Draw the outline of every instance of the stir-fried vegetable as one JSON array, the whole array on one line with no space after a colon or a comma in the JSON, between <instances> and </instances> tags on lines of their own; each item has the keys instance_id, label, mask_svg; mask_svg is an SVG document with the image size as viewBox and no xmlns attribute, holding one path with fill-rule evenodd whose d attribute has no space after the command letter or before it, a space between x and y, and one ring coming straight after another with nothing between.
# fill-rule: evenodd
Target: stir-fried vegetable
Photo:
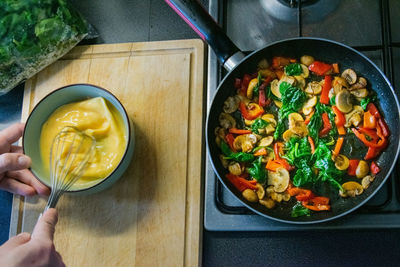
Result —
<instances>
[{"instance_id":1,"label":"stir-fried vegetable","mask_svg":"<svg viewBox=\"0 0 400 267\"><path fill-rule=\"evenodd\" d=\"M347 69L340 73L339 63L330 64L320 61L316 61L310 56L302 56L299 63L295 58L273 57L271 66L266 60L259 64L258 72L251 75L247 74L235 80L236 96L228 99L224 105L224 111L221 115L220 128L216 129L217 140L222 152L221 158L222 164L228 168L229 172L226 177L242 194L247 201L257 202L269 209L274 208L279 202L295 200L291 213L292 217L311 216L313 212L331 211L330 199L322 195L317 195L322 184L330 185L329 189L336 192L342 197L355 197L363 193L373 181L375 175L379 175L380 168L376 162L367 162L378 157L387 146L390 130L375 104L377 100L376 95L367 85L366 79L358 76L354 70ZM367 153L358 158L351 154L347 154L356 139L367 148Z\"/></svg>"}]
</instances>

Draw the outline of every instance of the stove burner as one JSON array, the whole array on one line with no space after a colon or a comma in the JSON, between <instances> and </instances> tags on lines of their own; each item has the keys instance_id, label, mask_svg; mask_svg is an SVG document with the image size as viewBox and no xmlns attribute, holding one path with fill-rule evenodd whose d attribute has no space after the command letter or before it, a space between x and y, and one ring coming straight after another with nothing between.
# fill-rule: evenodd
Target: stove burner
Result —
<instances>
[{"instance_id":1,"label":"stove burner","mask_svg":"<svg viewBox=\"0 0 400 267\"><path fill-rule=\"evenodd\" d=\"M314 23L322 20L327 16L336 10L339 5L341 1L339 0L330 0L327 6L326 1L314 0L261 0L260 3L267 13L274 18L280 21L287 22L293 24L298 24L298 14L297 9L299 1L301 1L302 13L302 17L303 23Z\"/></svg>"},{"instance_id":2,"label":"stove burner","mask_svg":"<svg viewBox=\"0 0 400 267\"><path fill-rule=\"evenodd\" d=\"M291 8L297 8L298 6L299 0L278 0L278 1L287 6ZM303 7L314 4L320 0L300 0L301 4L302 8Z\"/></svg>"}]
</instances>

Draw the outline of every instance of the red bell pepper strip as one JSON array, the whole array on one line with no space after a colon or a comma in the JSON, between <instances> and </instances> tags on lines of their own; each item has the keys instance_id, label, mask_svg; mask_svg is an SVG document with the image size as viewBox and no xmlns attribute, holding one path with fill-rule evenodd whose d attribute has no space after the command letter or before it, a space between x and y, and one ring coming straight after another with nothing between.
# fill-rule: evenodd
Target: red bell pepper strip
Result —
<instances>
[{"instance_id":1,"label":"red bell pepper strip","mask_svg":"<svg viewBox=\"0 0 400 267\"><path fill-rule=\"evenodd\" d=\"M255 180L250 181L243 178L239 176L237 176L231 173L227 173L229 174L226 174L226 178L241 192L245 190L246 189L256 190L257 189L256 185L257 181Z\"/></svg>"},{"instance_id":2,"label":"red bell pepper strip","mask_svg":"<svg viewBox=\"0 0 400 267\"><path fill-rule=\"evenodd\" d=\"M370 167L370 172L374 175L375 175L380 172L380 168L373 160Z\"/></svg>"},{"instance_id":3,"label":"red bell pepper strip","mask_svg":"<svg viewBox=\"0 0 400 267\"><path fill-rule=\"evenodd\" d=\"M300 187L289 186L287 189L287 191L290 196L305 195L311 195L311 190L299 188Z\"/></svg>"},{"instance_id":4,"label":"red bell pepper strip","mask_svg":"<svg viewBox=\"0 0 400 267\"><path fill-rule=\"evenodd\" d=\"M338 63L334 63L332 64L333 72L338 74L339 73L340 73L339 67Z\"/></svg>"},{"instance_id":5,"label":"red bell pepper strip","mask_svg":"<svg viewBox=\"0 0 400 267\"><path fill-rule=\"evenodd\" d=\"M323 124L323 128L320 130L319 135L321 137L329 133L329 132L332 128L329 118L327 113L323 113L322 116Z\"/></svg>"},{"instance_id":6,"label":"red bell pepper strip","mask_svg":"<svg viewBox=\"0 0 400 267\"><path fill-rule=\"evenodd\" d=\"M374 130L360 127L359 129L358 127L358 131L363 134L368 136L370 138L366 140L368 140L374 143L376 143L378 141L379 137L376 130L375 132Z\"/></svg>"},{"instance_id":7,"label":"red bell pepper strip","mask_svg":"<svg viewBox=\"0 0 400 267\"><path fill-rule=\"evenodd\" d=\"M388 126L384 120L385 119L379 118L378 121L378 123L382 131L382 133L384 137L388 137L390 135L390 131Z\"/></svg>"},{"instance_id":8,"label":"red bell pepper strip","mask_svg":"<svg viewBox=\"0 0 400 267\"><path fill-rule=\"evenodd\" d=\"M280 153L282 153L282 151L283 143L280 142L276 142L274 145L274 151L275 159L274 161L281 164L283 167L289 171L291 171L295 169L295 167L291 165L284 159L280 157Z\"/></svg>"},{"instance_id":9,"label":"red bell pepper strip","mask_svg":"<svg viewBox=\"0 0 400 267\"><path fill-rule=\"evenodd\" d=\"M279 162L275 160L269 159L266 165L266 169L270 170L271 171L275 171L279 168L284 168L284 166Z\"/></svg>"},{"instance_id":10,"label":"red bell pepper strip","mask_svg":"<svg viewBox=\"0 0 400 267\"><path fill-rule=\"evenodd\" d=\"M242 81L240 90L240 94L243 96L246 96L247 94L247 89L251 79L253 78L248 74L244 74Z\"/></svg>"},{"instance_id":11,"label":"red bell pepper strip","mask_svg":"<svg viewBox=\"0 0 400 267\"><path fill-rule=\"evenodd\" d=\"M234 88L235 87L237 89L241 89L242 80L239 78L235 78Z\"/></svg>"},{"instance_id":12,"label":"red bell pepper strip","mask_svg":"<svg viewBox=\"0 0 400 267\"><path fill-rule=\"evenodd\" d=\"M376 125L376 117L373 115L368 111L364 112L363 124L364 128L371 129L375 129Z\"/></svg>"},{"instance_id":13,"label":"red bell pepper strip","mask_svg":"<svg viewBox=\"0 0 400 267\"><path fill-rule=\"evenodd\" d=\"M333 111L335 114L335 122L336 126L344 126L345 122L346 122L345 117L343 114L336 106L332 106Z\"/></svg>"},{"instance_id":14,"label":"red bell pepper strip","mask_svg":"<svg viewBox=\"0 0 400 267\"><path fill-rule=\"evenodd\" d=\"M377 108L374 104L375 103L369 103L367 106L367 110L378 119L382 117L381 116Z\"/></svg>"},{"instance_id":15,"label":"red bell pepper strip","mask_svg":"<svg viewBox=\"0 0 400 267\"><path fill-rule=\"evenodd\" d=\"M334 155L337 156L340 154L340 151L343 145L344 139L344 137L339 137L336 143L335 148L333 152Z\"/></svg>"},{"instance_id":16,"label":"red bell pepper strip","mask_svg":"<svg viewBox=\"0 0 400 267\"><path fill-rule=\"evenodd\" d=\"M310 144L311 149L311 153L314 154L315 150L315 144L311 136L308 136L308 140Z\"/></svg>"},{"instance_id":17,"label":"red bell pepper strip","mask_svg":"<svg viewBox=\"0 0 400 267\"><path fill-rule=\"evenodd\" d=\"M329 98L329 92L332 87L332 81L331 76L327 75L326 75L324 79L324 83L321 94L320 101L323 104L329 104L330 99Z\"/></svg>"},{"instance_id":18,"label":"red bell pepper strip","mask_svg":"<svg viewBox=\"0 0 400 267\"><path fill-rule=\"evenodd\" d=\"M259 92L259 97L258 102L259 106L263 108L264 107L266 106L266 98L264 89L260 88L262 87L260 85Z\"/></svg>"},{"instance_id":19,"label":"red bell pepper strip","mask_svg":"<svg viewBox=\"0 0 400 267\"><path fill-rule=\"evenodd\" d=\"M311 199L316 196L311 192L313 191L309 190L306 190L302 189L306 192L305 193L301 193L295 196L296 198L296 200L301 201L307 201Z\"/></svg>"},{"instance_id":20,"label":"red bell pepper strip","mask_svg":"<svg viewBox=\"0 0 400 267\"><path fill-rule=\"evenodd\" d=\"M356 174L356 170L360 160L356 159L350 159L349 162L349 166L347 170L348 175L353 176L357 175Z\"/></svg>"},{"instance_id":21,"label":"red bell pepper strip","mask_svg":"<svg viewBox=\"0 0 400 267\"><path fill-rule=\"evenodd\" d=\"M228 133L230 134L226 134L225 139L228 144L230 148L233 152L236 152L236 150L234 146L233 147L234 139L235 139L233 135L234 134Z\"/></svg>"},{"instance_id":22,"label":"red bell pepper strip","mask_svg":"<svg viewBox=\"0 0 400 267\"><path fill-rule=\"evenodd\" d=\"M387 139L382 135L381 139L376 143L374 143L372 139L372 141L367 140L367 139L364 134L363 134L356 129L354 128L352 128L352 130L359 140L363 142L366 146L371 147L377 148L381 148L385 147L387 143Z\"/></svg>"},{"instance_id":23,"label":"red bell pepper strip","mask_svg":"<svg viewBox=\"0 0 400 267\"><path fill-rule=\"evenodd\" d=\"M229 133L240 135L246 134L250 134L253 132L250 130L240 129L234 128L230 128L229 131Z\"/></svg>"},{"instance_id":24,"label":"red bell pepper strip","mask_svg":"<svg viewBox=\"0 0 400 267\"><path fill-rule=\"evenodd\" d=\"M369 160L373 159L379 155L381 151L381 149L370 147L369 147L367 152L364 158L365 160Z\"/></svg>"},{"instance_id":25,"label":"red bell pepper strip","mask_svg":"<svg viewBox=\"0 0 400 267\"><path fill-rule=\"evenodd\" d=\"M239 105L239 108L243 117L248 120L253 120L260 116L260 115L264 113L264 112L263 108L258 105L254 103L250 103L248 108L247 108L245 103L242 100Z\"/></svg>"},{"instance_id":26,"label":"red bell pepper strip","mask_svg":"<svg viewBox=\"0 0 400 267\"><path fill-rule=\"evenodd\" d=\"M265 107L265 106L269 105L270 101L267 102L268 99L266 98L265 91L266 86L274 79L272 77L268 76L263 82L260 86L259 89L259 104L261 107Z\"/></svg>"},{"instance_id":27,"label":"red bell pepper strip","mask_svg":"<svg viewBox=\"0 0 400 267\"><path fill-rule=\"evenodd\" d=\"M290 59L285 57L282 57L276 56L272 58L272 63L271 65L273 69L283 69L286 65L290 64Z\"/></svg>"},{"instance_id":28,"label":"red bell pepper strip","mask_svg":"<svg viewBox=\"0 0 400 267\"><path fill-rule=\"evenodd\" d=\"M304 121L307 126L309 124L311 119L315 112L315 110L313 110L310 114L306 116L305 121Z\"/></svg>"},{"instance_id":29,"label":"red bell pepper strip","mask_svg":"<svg viewBox=\"0 0 400 267\"><path fill-rule=\"evenodd\" d=\"M332 65L319 61L315 61L309 66L309 70L313 72L317 75L322 76L328 74L332 69Z\"/></svg>"},{"instance_id":30,"label":"red bell pepper strip","mask_svg":"<svg viewBox=\"0 0 400 267\"><path fill-rule=\"evenodd\" d=\"M266 148L262 147L264 148L261 148L254 152L256 153L252 154L255 156L263 156L267 155L267 151Z\"/></svg>"}]
</instances>

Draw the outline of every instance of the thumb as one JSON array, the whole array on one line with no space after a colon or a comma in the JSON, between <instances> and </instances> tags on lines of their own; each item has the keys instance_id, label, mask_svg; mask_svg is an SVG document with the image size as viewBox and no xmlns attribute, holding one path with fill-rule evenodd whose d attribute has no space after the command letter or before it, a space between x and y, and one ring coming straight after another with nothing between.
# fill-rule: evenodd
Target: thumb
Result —
<instances>
[{"instance_id":1,"label":"thumb","mask_svg":"<svg viewBox=\"0 0 400 267\"><path fill-rule=\"evenodd\" d=\"M6 250L4 251L9 250L24 244L28 242L31 238L31 235L28 233L21 233L11 238L0 247Z\"/></svg>"},{"instance_id":2,"label":"thumb","mask_svg":"<svg viewBox=\"0 0 400 267\"><path fill-rule=\"evenodd\" d=\"M32 239L37 239L54 241L53 240L55 229L55 225L57 224L58 218L58 214L56 209L52 208L51 208L44 212L44 213L40 218L37 223L32 233Z\"/></svg>"}]
</instances>

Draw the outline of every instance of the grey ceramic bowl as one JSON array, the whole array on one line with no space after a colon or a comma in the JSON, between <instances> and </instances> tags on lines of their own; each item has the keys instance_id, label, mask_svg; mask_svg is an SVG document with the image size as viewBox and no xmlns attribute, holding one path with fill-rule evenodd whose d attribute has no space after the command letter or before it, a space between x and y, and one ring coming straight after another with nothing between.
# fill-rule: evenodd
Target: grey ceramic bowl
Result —
<instances>
[{"instance_id":1,"label":"grey ceramic bowl","mask_svg":"<svg viewBox=\"0 0 400 267\"><path fill-rule=\"evenodd\" d=\"M85 187L76 187L72 186L68 191L73 193L86 194L98 192L107 188L120 178L130 164L133 154L135 141L133 124L129 118L125 109L117 98L108 91L98 86L87 84L73 84L58 89L52 92L41 100L34 108L28 118L26 124L22 142L24 153L29 156L32 160L31 170L37 179L48 186L50 186L50 179L44 167L40 153L40 137L42 126L53 112L62 105L95 97L102 97L115 107L120 114L123 122L128 140L124 155L118 165L110 175L103 179L94 182Z\"/></svg>"}]
</instances>

